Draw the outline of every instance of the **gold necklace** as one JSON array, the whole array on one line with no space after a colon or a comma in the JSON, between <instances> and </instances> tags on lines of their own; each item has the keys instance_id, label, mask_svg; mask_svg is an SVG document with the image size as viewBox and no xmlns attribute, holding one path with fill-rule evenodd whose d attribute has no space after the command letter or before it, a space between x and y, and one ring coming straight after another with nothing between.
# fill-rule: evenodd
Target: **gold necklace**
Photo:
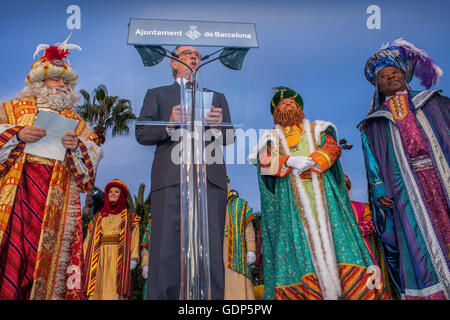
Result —
<instances>
[{"instance_id":1,"label":"gold necklace","mask_svg":"<svg viewBox=\"0 0 450 320\"><path fill-rule=\"evenodd\" d=\"M285 136L288 146L291 147L296 146L300 142L300 138L304 131L304 129L303 128L298 126L299 125L292 125L294 126L289 126L283 127L283 132Z\"/></svg>"},{"instance_id":2,"label":"gold necklace","mask_svg":"<svg viewBox=\"0 0 450 320\"><path fill-rule=\"evenodd\" d=\"M407 114L407 104L403 95L396 95L389 100L389 103L390 109L395 119L400 120L402 120Z\"/></svg>"}]
</instances>

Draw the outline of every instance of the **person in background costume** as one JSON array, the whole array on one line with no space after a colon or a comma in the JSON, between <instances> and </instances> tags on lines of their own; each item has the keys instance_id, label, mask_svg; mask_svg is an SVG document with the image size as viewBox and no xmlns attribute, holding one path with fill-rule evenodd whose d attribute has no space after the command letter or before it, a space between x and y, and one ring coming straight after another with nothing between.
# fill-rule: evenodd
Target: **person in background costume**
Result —
<instances>
[{"instance_id":1,"label":"person in background costume","mask_svg":"<svg viewBox=\"0 0 450 320\"><path fill-rule=\"evenodd\" d=\"M350 201L355 214L362 236L372 258L374 265L381 269L380 270L390 297L394 300L399 300L399 296L391 279L385 263L378 235L375 230L373 222L373 215L369 202L362 203L364 202ZM345 175L347 189L350 193L351 187L351 182L347 175Z\"/></svg>"},{"instance_id":2,"label":"person in background costume","mask_svg":"<svg viewBox=\"0 0 450 320\"><path fill-rule=\"evenodd\" d=\"M250 162L257 166L258 179L261 197L261 206L264 270L264 299L388 299L382 280L374 286L370 285L372 273L367 270L373 263L367 248L364 243L347 194L343 171L338 159L341 153L337 140L336 128L332 123L323 121L311 122L304 118L302 98L296 91L285 87L278 87L271 101L271 111L274 117L275 129L267 131L249 157Z\"/></svg>"},{"instance_id":3,"label":"person in background costume","mask_svg":"<svg viewBox=\"0 0 450 320\"><path fill-rule=\"evenodd\" d=\"M254 286L255 298L257 300L263 300L264 298L264 279L263 256L262 233L261 223L259 221L259 227L257 232L256 249L256 262L255 262L257 270L257 277L256 282L257 280L258 285Z\"/></svg>"},{"instance_id":4,"label":"person in background costume","mask_svg":"<svg viewBox=\"0 0 450 320\"><path fill-rule=\"evenodd\" d=\"M141 260L142 276L144 280L143 295L143 300L147 300L148 274L149 257L149 253L151 234L151 218L149 218L147 226L146 226L142 241L140 247L141 245Z\"/></svg>"},{"instance_id":5,"label":"person in background costume","mask_svg":"<svg viewBox=\"0 0 450 320\"><path fill-rule=\"evenodd\" d=\"M352 199L351 203L352 207L354 213L361 233L363 237L364 242L369 252L373 262L376 266L378 264L370 246L369 239L369 235L375 232L373 222L373 215L369 205L366 203L354 201ZM347 175L345 175L345 179L347 191L351 191L351 182Z\"/></svg>"},{"instance_id":6,"label":"person in background costume","mask_svg":"<svg viewBox=\"0 0 450 320\"><path fill-rule=\"evenodd\" d=\"M228 193L227 212L225 226L225 235L223 252L224 256L225 276L225 285L224 300L255 300L255 297L251 280L252 276L250 267L248 266L256 262L256 243L255 234L252 222L254 217L251 209L248 205L247 201L239 197L236 191L229 189L229 179L228 182Z\"/></svg>"},{"instance_id":7,"label":"person in background costume","mask_svg":"<svg viewBox=\"0 0 450 320\"><path fill-rule=\"evenodd\" d=\"M369 198L374 216L375 228L380 237L385 260L392 278L402 299L448 299L450 295L449 248L450 244L449 192L450 184L449 156L450 144L449 126L450 122L450 99L442 95L440 90L428 90L432 85L436 84L443 72L424 51L402 39L398 39L376 51L367 61L364 70L367 79L374 85L375 91L368 114L359 124L367 174ZM418 77L427 91L413 91L408 84L414 76Z\"/></svg>"},{"instance_id":8,"label":"person in background costume","mask_svg":"<svg viewBox=\"0 0 450 320\"><path fill-rule=\"evenodd\" d=\"M126 205L129 192L127 187L121 180L113 180L105 186L105 200L103 208L97 213L89 224L87 234L84 243L86 279L85 283L86 295L89 300L123 300L132 298L132 281L131 271L136 267L139 257L139 225L140 217L128 210Z\"/></svg>"},{"instance_id":9,"label":"person in background costume","mask_svg":"<svg viewBox=\"0 0 450 320\"><path fill-rule=\"evenodd\" d=\"M84 295L82 288L83 240L80 197L80 192L85 192L93 187L97 166L103 155L96 135L74 110L81 95L74 90L78 76L66 59L70 49L82 49L76 45L67 43L68 39L53 46L42 44L37 47L34 57L41 51L45 50L44 55L33 64L25 80L26 86L17 94L18 98L0 104L0 300L18 300L29 299L46 300L83 299ZM24 153L25 146L38 142L47 135L46 128L40 128L34 125L37 114L44 111L53 113L78 121L74 131L66 132L61 142L66 150L64 161Z\"/></svg>"}]
</instances>

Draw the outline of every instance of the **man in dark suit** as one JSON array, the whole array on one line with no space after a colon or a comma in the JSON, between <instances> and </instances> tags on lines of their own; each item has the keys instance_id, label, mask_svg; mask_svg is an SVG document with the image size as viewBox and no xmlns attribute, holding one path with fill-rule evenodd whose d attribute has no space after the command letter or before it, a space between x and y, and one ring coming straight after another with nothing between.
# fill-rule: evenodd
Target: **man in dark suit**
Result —
<instances>
[{"instance_id":1,"label":"man in dark suit","mask_svg":"<svg viewBox=\"0 0 450 320\"><path fill-rule=\"evenodd\" d=\"M172 150L179 143L178 139L172 141L172 135L177 126L150 126L136 125L136 139L142 145L157 145L152 167L151 180L152 230L150 245L150 261L148 280L148 299L178 299L180 288L180 167L172 161ZM207 164L207 195L211 285L212 299L223 299L224 291L224 269L222 257L224 228L227 196L227 188L226 169L223 163ZM177 61L170 61L175 81L172 85L155 88L147 91L139 118L140 121L154 121L179 122L181 114L180 101L180 87L182 74L184 82L190 81L191 72L185 65ZM211 109L205 122L219 123L231 122L230 114L226 98L222 93L214 92ZM186 46L179 46L175 50L180 60L187 64L192 70L196 70L200 63L200 55L194 47ZM234 130L217 125L204 128L213 132L211 142L205 143L219 143L226 145L234 142ZM215 159L223 159L223 155L214 155ZM215 152L220 151L220 148L214 148Z\"/></svg>"}]
</instances>

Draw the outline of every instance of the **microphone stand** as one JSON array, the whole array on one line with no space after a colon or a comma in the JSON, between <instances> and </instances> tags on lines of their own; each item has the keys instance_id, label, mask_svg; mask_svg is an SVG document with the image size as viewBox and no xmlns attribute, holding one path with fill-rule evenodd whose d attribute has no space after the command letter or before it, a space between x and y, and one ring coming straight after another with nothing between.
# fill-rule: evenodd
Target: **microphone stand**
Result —
<instances>
[{"instance_id":1,"label":"microphone stand","mask_svg":"<svg viewBox=\"0 0 450 320\"><path fill-rule=\"evenodd\" d=\"M200 125L195 118L196 102L196 93L198 85L197 76L197 70L193 70L189 65L179 59L176 53L167 54L167 50L165 50L165 56L178 62L186 66L191 73L191 77L192 86L190 99L191 103L190 131L194 139L190 139L188 150L183 151L183 158L185 157L184 152L190 152L191 156L187 168L186 174L189 178L192 177L192 185L183 190L183 184L180 185L182 197L187 192L187 198L180 201L187 201L188 212L186 213L182 206L181 233L181 276L180 299L211 299L210 278L209 249L208 219L207 208L207 194L206 185L201 189L201 178L203 173L206 181L206 170L203 157L204 149L196 145L196 138L202 139L198 142L203 144L203 120ZM183 179L184 171L180 171L180 179Z\"/></svg>"}]
</instances>

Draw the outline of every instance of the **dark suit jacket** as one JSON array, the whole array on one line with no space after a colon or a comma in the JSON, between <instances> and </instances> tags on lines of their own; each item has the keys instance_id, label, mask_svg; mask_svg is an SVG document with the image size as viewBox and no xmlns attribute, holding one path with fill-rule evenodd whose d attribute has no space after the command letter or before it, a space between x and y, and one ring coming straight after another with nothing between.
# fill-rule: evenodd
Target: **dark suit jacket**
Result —
<instances>
[{"instance_id":1,"label":"dark suit jacket","mask_svg":"<svg viewBox=\"0 0 450 320\"><path fill-rule=\"evenodd\" d=\"M136 125L136 138L139 143L143 145L157 145L153 162L151 176L151 192L166 187L180 183L180 167L171 161L171 156L172 150L179 141L172 141L166 130L166 126L150 126ZM138 121L169 121L173 106L180 105L180 86L176 81L172 85L149 89L146 94L141 112ZM224 164L211 164L207 166L207 177L209 181L223 190L227 190L226 169ZM214 91L212 105L222 108L223 112L223 122L231 122L230 114L227 101L223 94ZM222 132L223 141L223 145L234 143L234 131L231 139L226 139L226 135L225 130L228 128L219 127ZM206 142L206 145L215 141L214 136L211 142ZM223 159L222 153L218 158Z\"/></svg>"}]
</instances>

